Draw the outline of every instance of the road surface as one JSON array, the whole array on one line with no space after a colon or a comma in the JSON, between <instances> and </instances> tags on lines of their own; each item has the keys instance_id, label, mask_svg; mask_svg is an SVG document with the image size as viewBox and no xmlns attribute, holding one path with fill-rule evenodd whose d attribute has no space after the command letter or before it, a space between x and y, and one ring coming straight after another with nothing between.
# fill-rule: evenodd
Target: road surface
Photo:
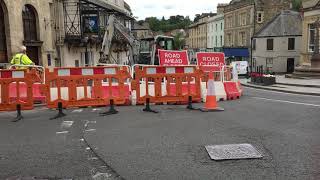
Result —
<instances>
[{"instance_id":1,"label":"road surface","mask_svg":"<svg viewBox=\"0 0 320 180\"><path fill-rule=\"evenodd\" d=\"M0 113L0 140L1 144L0 153L0 179L17 176L26 177L40 177L46 179L89 179L102 174L110 179L177 179L290 179L305 180L320 179L320 97L296 95L245 88L245 94L240 100L223 102L218 105L225 107L225 112L213 113L206 113L186 110L184 106L157 106L152 108L159 110L160 114L145 113L140 110L144 107L118 107L120 114L104 117L97 116L102 109L91 109L69 110L66 118L50 121L47 118L54 116L55 112L49 110L41 109L25 113L25 120L18 123L9 122L15 114L9 113ZM231 144L235 143L249 143L253 145L265 156L261 159L247 160L212 161L205 150L204 145ZM88 145L93 149L88 152Z\"/></svg>"}]
</instances>

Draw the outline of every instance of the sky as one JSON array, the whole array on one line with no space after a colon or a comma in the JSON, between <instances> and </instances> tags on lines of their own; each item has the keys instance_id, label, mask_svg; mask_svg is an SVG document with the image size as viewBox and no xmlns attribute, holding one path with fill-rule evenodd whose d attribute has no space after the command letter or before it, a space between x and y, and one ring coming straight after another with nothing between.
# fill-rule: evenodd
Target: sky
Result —
<instances>
[{"instance_id":1,"label":"sky","mask_svg":"<svg viewBox=\"0 0 320 180\"><path fill-rule=\"evenodd\" d=\"M207 13L212 12L216 12L216 8L218 3L229 3L231 0L125 0L131 7L133 11L133 16L138 18L137 19L142 21L146 17L152 17L150 16L161 18L164 16L167 18L171 16L176 15L190 16L191 19L193 19L195 14Z\"/></svg>"}]
</instances>

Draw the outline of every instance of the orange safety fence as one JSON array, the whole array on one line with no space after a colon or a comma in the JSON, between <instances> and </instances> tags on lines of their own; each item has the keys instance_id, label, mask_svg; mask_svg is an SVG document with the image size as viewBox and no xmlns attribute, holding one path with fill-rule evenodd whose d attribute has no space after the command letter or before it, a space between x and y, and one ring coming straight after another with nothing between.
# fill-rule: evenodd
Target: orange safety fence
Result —
<instances>
[{"instance_id":1,"label":"orange safety fence","mask_svg":"<svg viewBox=\"0 0 320 180\"><path fill-rule=\"evenodd\" d=\"M195 66L145 66L141 65L134 68L134 73L135 77L132 81L132 90L136 90L136 100L137 104L144 104L148 98L151 103L179 103L188 102L188 98L191 97L193 101L201 101L201 94L200 85L201 71Z\"/></svg>"},{"instance_id":2,"label":"orange safety fence","mask_svg":"<svg viewBox=\"0 0 320 180\"><path fill-rule=\"evenodd\" d=\"M17 105L21 105L21 110L29 110L33 109L33 92L32 87L35 82L33 78L35 76L36 72L33 70L0 70L0 111L14 111L17 109Z\"/></svg>"},{"instance_id":3,"label":"orange safety fence","mask_svg":"<svg viewBox=\"0 0 320 180\"><path fill-rule=\"evenodd\" d=\"M228 66L226 66L223 68L224 74L223 80L224 82L227 81L232 81L233 78L232 73L232 67Z\"/></svg>"},{"instance_id":4,"label":"orange safety fence","mask_svg":"<svg viewBox=\"0 0 320 180\"><path fill-rule=\"evenodd\" d=\"M45 87L46 85L47 106L50 108L57 108L59 101L64 108L71 107L101 106L110 104L110 100L113 100L115 104L119 105L126 104L129 98L129 93L128 82L131 78L130 73L130 68L126 66L107 66L103 67L70 68L55 68L52 73L47 68L45 73L46 79Z\"/></svg>"}]
</instances>

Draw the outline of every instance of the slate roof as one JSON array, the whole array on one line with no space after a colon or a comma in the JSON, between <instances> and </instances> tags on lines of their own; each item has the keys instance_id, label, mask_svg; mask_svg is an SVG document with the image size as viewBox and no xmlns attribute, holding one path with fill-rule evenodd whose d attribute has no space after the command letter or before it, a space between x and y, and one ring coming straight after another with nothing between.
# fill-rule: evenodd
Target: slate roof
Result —
<instances>
[{"instance_id":1,"label":"slate roof","mask_svg":"<svg viewBox=\"0 0 320 180\"><path fill-rule=\"evenodd\" d=\"M303 3L303 7L304 9L309 8L315 7L315 6L319 4L319 0L310 0L308 1L304 1Z\"/></svg>"},{"instance_id":2,"label":"slate roof","mask_svg":"<svg viewBox=\"0 0 320 180\"><path fill-rule=\"evenodd\" d=\"M295 36L301 36L302 34L302 18L299 12L288 10L284 10L276 16L268 23L264 26L261 29L258 33L256 33L255 37L274 37Z\"/></svg>"}]
</instances>

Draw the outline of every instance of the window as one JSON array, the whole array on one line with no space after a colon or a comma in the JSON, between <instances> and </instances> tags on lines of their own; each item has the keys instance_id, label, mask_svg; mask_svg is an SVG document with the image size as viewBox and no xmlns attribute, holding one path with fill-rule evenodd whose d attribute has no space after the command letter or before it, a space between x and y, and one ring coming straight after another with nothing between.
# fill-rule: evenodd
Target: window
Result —
<instances>
[{"instance_id":1,"label":"window","mask_svg":"<svg viewBox=\"0 0 320 180\"><path fill-rule=\"evenodd\" d=\"M268 71L270 71L272 69L273 65L273 58L266 58L266 66Z\"/></svg>"},{"instance_id":2,"label":"window","mask_svg":"<svg viewBox=\"0 0 320 180\"><path fill-rule=\"evenodd\" d=\"M232 16L228 16L230 17L227 17L227 27L230 28L232 27Z\"/></svg>"},{"instance_id":3,"label":"window","mask_svg":"<svg viewBox=\"0 0 320 180\"><path fill-rule=\"evenodd\" d=\"M224 46L223 45L223 38L224 37L220 36L220 47Z\"/></svg>"},{"instance_id":4,"label":"window","mask_svg":"<svg viewBox=\"0 0 320 180\"><path fill-rule=\"evenodd\" d=\"M274 47L273 48L274 44L274 40L272 39L267 39L267 50L268 50L272 51Z\"/></svg>"},{"instance_id":5,"label":"window","mask_svg":"<svg viewBox=\"0 0 320 180\"><path fill-rule=\"evenodd\" d=\"M223 29L223 23L221 21L221 32Z\"/></svg>"},{"instance_id":6,"label":"window","mask_svg":"<svg viewBox=\"0 0 320 180\"><path fill-rule=\"evenodd\" d=\"M253 39L252 44L252 49L255 50L256 50L256 39Z\"/></svg>"},{"instance_id":7,"label":"window","mask_svg":"<svg viewBox=\"0 0 320 180\"><path fill-rule=\"evenodd\" d=\"M23 24L24 36L24 40L28 41L37 40L38 40L37 35L37 28L36 24L37 20L36 18L35 9L30 5L26 5L23 7L22 14Z\"/></svg>"},{"instance_id":8,"label":"window","mask_svg":"<svg viewBox=\"0 0 320 180\"><path fill-rule=\"evenodd\" d=\"M264 13L262 11L258 11L257 14L257 23L263 23L264 19Z\"/></svg>"},{"instance_id":9,"label":"window","mask_svg":"<svg viewBox=\"0 0 320 180\"><path fill-rule=\"evenodd\" d=\"M315 28L313 24L309 24L308 29L309 29L308 36L308 46L309 52L314 52L315 48Z\"/></svg>"},{"instance_id":10,"label":"window","mask_svg":"<svg viewBox=\"0 0 320 180\"><path fill-rule=\"evenodd\" d=\"M216 32L218 29L218 24L216 24Z\"/></svg>"},{"instance_id":11,"label":"window","mask_svg":"<svg viewBox=\"0 0 320 180\"><path fill-rule=\"evenodd\" d=\"M215 40L215 47L219 46L218 45L218 37L216 35Z\"/></svg>"},{"instance_id":12,"label":"window","mask_svg":"<svg viewBox=\"0 0 320 180\"><path fill-rule=\"evenodd\" d=\"M239 35L239 45L241 46L245 46L246 42L246 33L244 32L240 32Z\"/></svg>"},{"instance_id":13,"label":"window","mask_svg":"<svg viewBox=\"0 0 320 180\"><path fill-rule=\"evenodd\" d=\"M233 42L232 44L232 37L231 33L228 33L227 36L227 42L229 46L232 46Z\"/></svg>"},{"instance_id":14,"label":"window","mask_svg":"<svg viewBox=\"0 0 320 180\"><path fill-rule=\"evenodd\" d=\"M295 38L288 38L288 50L295 50Z\"/></svg>"},{"instance_id":15,"label":"window","mask_svg":"<svg viewBox=\"0 0 320 180\"><path fill-rule=\"evenodd\" d=\"M241 13L239 17L240 26L245 26L246 24L246 13L244 12L245 13Z\"/></svg>"}]
</instances>

